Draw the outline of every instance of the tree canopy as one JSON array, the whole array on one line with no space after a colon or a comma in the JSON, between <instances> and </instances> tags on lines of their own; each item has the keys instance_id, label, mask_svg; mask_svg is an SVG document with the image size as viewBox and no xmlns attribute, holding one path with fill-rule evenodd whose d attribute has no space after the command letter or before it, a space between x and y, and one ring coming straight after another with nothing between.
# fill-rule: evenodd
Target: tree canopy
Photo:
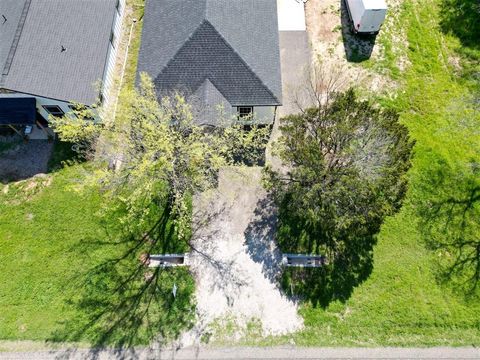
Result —
<instances>
[{"instance_id":1,"label":"tree canopy","mask_svg":"<svg viewBox=\"0 0 480 360\"><path fill-rule=\"evenodd\" d=\"M110 118L105 109L97 109L104 116L101 123L92 120L92 109L78 108L74 115L50 119L61 140L75 143L75 149L90 160L86 177L82 182L101 192L104 203L102 213L110 238L94 243L107 248L115 247L116 256L92 269L89 282L78 287L85 290L78 299L77 306L86 311L86 318L78 319L87 335L91 333L96 344L114 343L122 345L145 343L160 335L165 339L176 338L185 327L191 326L194 315L193 280L187 271L176 269L151 269L147 267L149 254L182 253L189 251L189 240L197 224L192 224L192 195L216 186L217 172L220 167L258 161L262 155L270 129L253 126L248 132L240 126L220 127L207 127L199 125L195 120L191 106L183 95L177 93L158 99L152 81L142 74L140 88L123 92L115 119ZM74 341L82 337L66 327L65 331L56 335L60 339ZM176 297L172 295L172 286L179 287ZM102 291L89 291L93 286Z\"/></svg>"},{"instance_id":2,"label":"tree canopy","mask_svg":"<svg viewBox=\"0 0 480 360\"><path fill-rule=\"evenodd\" d=\"M268 170L268 183L274 193L279 204L279 244L284 252L320 254L326 256L329 264L324 270L323 276L337 276L336 285L356 283L362 279L371 267L371 250L384 218L399 210L407 188L406 173L410 166L410 157L413 144L409 139L407 129L399 123L397 113L391 110L383 110L368 101L360 101L352 88L344 93L338 92L329 95L329 101L304 110L300 114L288 116L282 120L282 135L278 144L278 154L285 164L286 171ZM331 291L330 295L322 294L328 298L343 297L350 286L343 289L328 289L327 284L323 284L322 292ZM322 276L310 279L318 284L322 283ZM309 291L317 291L319 286L313 285Z\"/></svg>"}]
</instances>

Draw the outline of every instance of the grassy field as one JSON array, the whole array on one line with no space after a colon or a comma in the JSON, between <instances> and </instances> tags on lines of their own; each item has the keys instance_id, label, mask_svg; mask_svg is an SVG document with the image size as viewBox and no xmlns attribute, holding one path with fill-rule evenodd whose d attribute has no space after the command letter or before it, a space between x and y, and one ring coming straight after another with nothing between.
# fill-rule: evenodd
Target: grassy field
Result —
<instances>
[{"instance_id":1,"label":"grassy field","mask_svg":"<svg viewBox=\"0 0 480 360\"><path fill-rule=\"evenodd\" d=\"M21 339L44 340L59 326L61 321L73 316L72 309L65 305L67 300L74 297L78 291L73 280L78 274L87 269L97 260L103 257L102 253L95 251L91 253L78 253L75 248L82 239L94 239L104 236L99 222L95 215L100 203L99 197L92 194L84 195L69 190L78 174L76 168L68 168L46 181L34 180L28 182L20 189L16 190L9 186L8 192L0 194L0 301L0 339Z\"/></svg>"},{"instance_id":2,"label":"grassy field","mask_svg":"<svg viewBox=\"0 0 480 360\"><path fill-rule=\"evenodd\" d=\"M390 46L386 47L386 57L379 66L391 66L389 73L402 84L397 98L381 99L386 106L394 107L402 113L401 121L408 126L412 137L416 140L415 156L410 174L410 191L403 210L384 224L374 251L374 269L368 280L356 288L349 300L344 303L335 302L324 308L303 305L301 311L305 320L305 330L288 338L272 339L273 343L286 341L292 339L298 345L396 346L433 345L480 345L480 301L476 299L467 300L462 294L455 293L448 285L439 284L436 279L435 260L430 252L426 250L417 225L418 220L415 210L415 196L422 196L416 190L429 165L432 154L439 152L452 162L465 160L471 153L464 145L475 143L473 134L466 134L460 128L444 133L448 122L446 115L454 104L471 91L471 84L451 62L460 56L456 50L462 49L459 40L440 31L439 2L434 0L418 1L406 0L403 4L401 14L394 14L406 31L408 42L407 56L411 66L401 74L394 64ZM388 46L388 38L381 41ZM369 64L368 67L375 68L375 64ZM469 135L471 141L465 141Z\"/></svg>"},{"instance_id":3,"label":"grassy field","mask_svg":"<svg viewBox=\"0 0 480 360\"><path fill-rule=\"evenodd\" d=\"M332 302L325 308L302 304L301 312L305 320L305 329L298 333L282 337L261 339L255 326L251 329L255 337L247 335L245 343L267 345L293 342L305 346L379 346L480 345L480 303L476 300L467 300L448 286L437 282L433 254L426 250L417 226L418 220L415 210L415 190L429 165L431 155L437 151L453 161L461 161L465 154L465 133L452 131L446 137L443 130L446 125L445 114L453 103L471 90L471 84L461 71L450 63L460 55L459 49L465 49L456 37L444 35L440 30L438 0L405 0L398 18L407 33L408 47L405 51L411 66L402 73L394 63L395 56L387 35L379 40L386 46L386 57L378 64L366 64L371 69L387 70L402 86L396 98L381 99L384 104L402 111L402 122L406 124L417 143L411 177L410 192L403 210L384 224L374 251L374 268L369 278L354 290L347 302ZM66 331L79 334L74 341L95 341L96 333L80 331L88 318L87 309L76 306L85 289L78 288L88 277L92 268L123 251L117 246L101 246L91 241L109 238L103 222L97 214L103 200L97 192L75 191L81 183L83 168L78 165L62 169L52 164L57 171L49 177L24 182L21 190L10 185L8 191L0 190L0 339L19 340L73 339L61 335ZM132 84L136 55L129 59L125 84ZM137 53L141 26L137 25L131 53ZM470 60L478 56L475 48L467 52ZM64 159L64 149L53 158ZM140 17L142 0L139 4L135 16Z\"/></svg>"},{"instance_id":4,"label":"grassy field","mask_svg":"<svg viewBox=\"0 0 480 360\"><path fill-rule=\"evenodd\" d=\"M0 339L5 340L33 340L59 342L82 342L101 345L107 343L146 344L152 337L151 328L166 328L165 337L174 335L190 321L193 314L191 295L193 291L193 280L187 270L167 270L156 273L158 281L151 283L144 280L144 274L149 273L138 260L145 247L140 247L135 251L130 251L138 243L126 229L116 224L116 214L108 216L98 214L105 201L99 191L82 185L89 165L77 165L61 168L54 166L56 172L3 187L0 193ZM165 247L168 253L184 252L186 245L164 235L172 233L172 222L152 207L152 214L163 218L160 239L153 252ZM54 159L64 157L67 146L59 144ZM174 282L178 288L177 297L173 298L171 293Z\"/></svg>"}]
</instances>

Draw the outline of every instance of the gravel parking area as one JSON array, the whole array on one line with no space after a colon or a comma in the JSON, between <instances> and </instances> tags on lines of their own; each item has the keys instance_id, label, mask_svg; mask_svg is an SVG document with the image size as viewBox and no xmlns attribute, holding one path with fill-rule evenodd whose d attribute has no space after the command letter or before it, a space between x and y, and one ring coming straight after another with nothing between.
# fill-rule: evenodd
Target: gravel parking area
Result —
<instances>
[{"instance_id":1,"label":"gravel parking area","mask_svg":"<svg viewBox=\"0 0 480 360\"><path fill-rule=\"evenodd\" d=\"M27 142L22 142L10 149L0 154L0 182L5 183L26 179L40 173L46 173L48 168L48 163L52 153L54 143L46 140L30 140Z\"/></svg>"}]
</instances>

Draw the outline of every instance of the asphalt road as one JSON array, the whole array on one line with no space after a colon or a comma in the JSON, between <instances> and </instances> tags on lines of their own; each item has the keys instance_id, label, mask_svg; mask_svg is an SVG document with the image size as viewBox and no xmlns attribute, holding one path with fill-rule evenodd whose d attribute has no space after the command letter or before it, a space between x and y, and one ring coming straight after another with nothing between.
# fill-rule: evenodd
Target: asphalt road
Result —
<instances>
[{"instance_id":1,"label":"asphalt road","mask_svg":"<svg viewBox=\"0 0 480 360\"><path fill-rule=\"evenodd\" d=\"M300 360L323 359L480 359L480 349L472 347L452 348L441 347L427 348L307 348L284 347L257 348L241 347L243 348L206 348L200 349L188 348L177 351L156 351L151 349L125 350L103 350L73 349L49 351L21 352L10 352L0 353L0 359L17 360L37 359L41 360L60 359L96 359L100 360L123 359L134 359L145 360L149 359L206 360L232 360L236 359L257 360L263 359L274 360Z\"/></svg>"}]
</instances>

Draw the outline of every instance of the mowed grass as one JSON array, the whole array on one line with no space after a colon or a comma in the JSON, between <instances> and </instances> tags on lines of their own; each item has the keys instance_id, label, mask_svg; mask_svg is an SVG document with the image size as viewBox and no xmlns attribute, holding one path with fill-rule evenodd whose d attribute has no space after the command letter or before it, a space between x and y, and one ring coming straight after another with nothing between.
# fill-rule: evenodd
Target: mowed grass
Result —
<instances>
[{"instance_id":1,"label":"mowed grass","mask_svg":"<svg viewBox=\"0 0 480 360\"><path fill-rule=\"evenodd\" d=\"M108 200L96 186L85 185L92 164L84 163L65 167L45 176L36 177L0 188L0 340L27 340L48 341L52 344L66 342L95 346L126 344L131 345L147 345L162 329L166 339L188 327L193 316L194 303L191 295L194 288L193 279L186 269L168 269L158 273L157 297L149 298L144 277L149 272L139 261L140 254L148 245L138 248L139 243L127 227L119 225L118 217L123 213L104 212ZM186 251L186 243L178 241L173 230L173 224L168 216L162 216L158 207L152 207L152 217L162 218L162 225L156 233L152 234L158 241L152 252L157 253L181 253ZM57 144L57 158L64 154L66 145ZM174 283L179 291L174 299L171 293Z\"/></svg>"},{"instance_id":2,"label":"mowed grass","mask_svg":"<svg viewBox=\"0 0 480 360\"><path fill-rule=\"evenodd\" d=\"M394 15L401 19L408 38L408 59L412 65L401 75L396 67L389 72L400 81L401 87L396 98L382 99L384 105L398 109L401 113L401 120L409 129L416 142L413 164L410 174L410 190L404 207L400 213L385 222L378 237L378 242L374 249L374 268L369 278L355 289L352 295L345 303L334 302L325 308L303 304L300 310L305 322L305 329L293 335L266 339L260 341L248 336L247 344L264 344L293 343L303 346L387 346L480 345L480 300L476 299L467 299L448 285L437 282L436 263L433 254L426 249L418 228L418 219L415 212L415 196L423 196L416 191L418 183L428 168L432 154L439 153L450 161L465 161L471 154L464 144L472 144L474 134L467 134L459 129L444 130L448 123L447 115L455 104L470 92L470 83L457 75L449 60L457 56L454 50L460 48L459 40L442 33L439 28L439 1L433 0L417 1L405 0L400 13ZM388 66L392 59L382 60L381 66ZM469 142L464 141L466 136L470 136Z\"/></svg>"},{"instance_id":3,"label":"mowed grass","mask_svg":"<svg viewBox=\"0 0 480 360\"><path fill-rule=\"evenodd\" d=\"M333 303L326 309L303 306L301 311L305 321L305 330L293 336L296 345L361 346L390 346L471 345L480 343L479 320L480 307L478 303L468 303L445 288L437 284L432 267L432 259L421 243L412 215L407 208L395 217L388 220L383 227L374 254L374 269L369 279L355 290L351 298L345 303Z\"/></svg>"},{"instance_id":4,"label":"mowed grass","mask_svg":"<svg viewBox=\"0 0 480 360\"><path fill-rule=\"evenodd\" d=\"M49 181L37 179L27 180L19 191L10 185L7 193L0 192L0 339L16 339L45 340L60 326L61 322L74 316L75 309L68 306L68 302L77 292L78 276L103 259L108 254L103 254L95 249L91 251L77 251L82 241L105 238L99 219L95 214L100 206L100 199L98 195L73 191L73 187L82 179L80 167L76 166L58 171Z\"/></svg>"}]
</instances>

